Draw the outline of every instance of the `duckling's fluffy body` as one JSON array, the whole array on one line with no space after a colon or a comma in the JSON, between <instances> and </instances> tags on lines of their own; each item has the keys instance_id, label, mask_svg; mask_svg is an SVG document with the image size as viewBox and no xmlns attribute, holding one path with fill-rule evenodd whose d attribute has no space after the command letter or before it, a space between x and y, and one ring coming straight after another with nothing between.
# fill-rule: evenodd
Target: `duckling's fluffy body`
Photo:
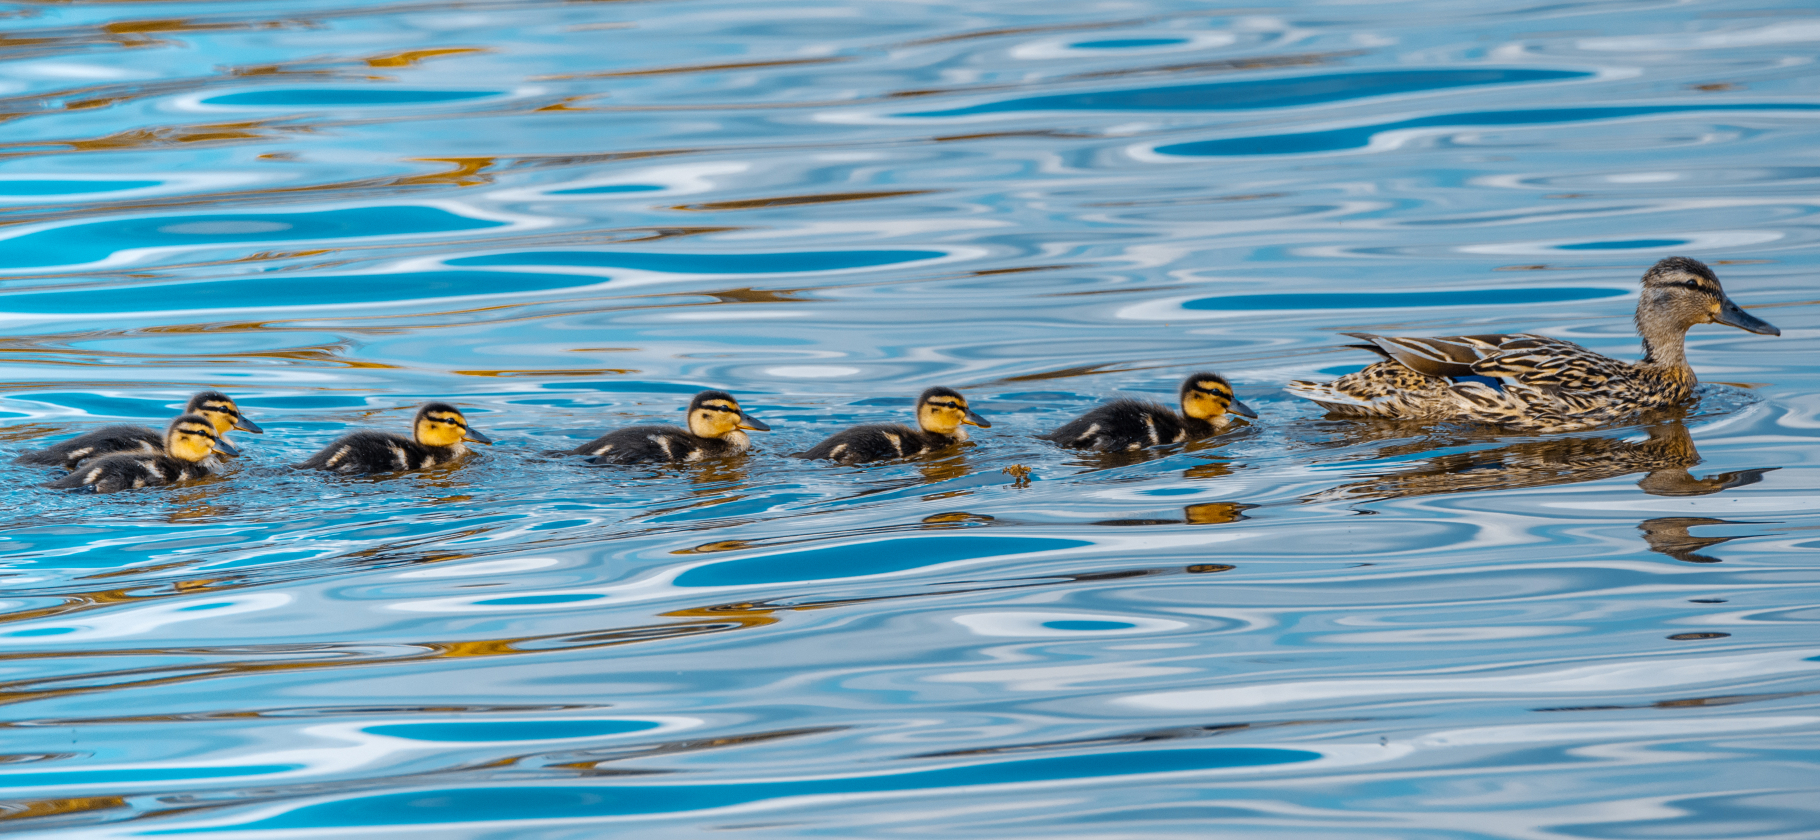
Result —
<instances>
[{"instance_id":1,"label":"duckling's fluffy body","mask_svg":"<svg viewBox=\"0 0 1820 840\"><path fill-rule=\"evenodd\" d=\"M740 454L750 447L750 439L743 429L769 431L767 425L745 413L731 395L721 391L704 391L693 397L687 412L688 428L666 425L641 425L618 429L573 449L549 453L556 455L585 455L590 463L624 465L645 463L688 462Z\"/></svg>"},{"instance_id":2,"label":"duckling's fluffy body","mask_svg":"<svg viewBox=\"0 0 1820 840\"><path fill-rule=\"evenodd\" d=\"M1185 442L1217 434L1231 426L1230 412L1253 418L1256 413L1235 398L1227 381L1216 373L1198 373L1186 378L1180 390L1184 410L1181 414L1159 403L1129 399L1114 400L1097 407L1056 429L1038 437L1067 448L1105 452L1137 450L1162 444Z\"/></svg>"},{"instance_id":3,"label":"duckling's fluffy body","mask_svg":"<svg viewBox=\"0 0 1820 840\"><path fill-rule=\"evenodd\" d=\"M423 469L454 462L466 456L471 450L460 442L446 446L428 446L398 434L374 430L362 430L347 434L295 466L302 469L319 469L350 475Z\"/></svg>"},{"instance_id":4,"label":"duckling's fluffy body","mask_svg":"<svg viewBox=\"0 0 1820 840\"><path fill-rule=\"evenodd\" d=\"M44 485L56 489L90 489L99 493L109 493L127 489L138 489L150 486L161 486L199 479L212 474L219 463L214 457L197 462L185 462L161 451L150 453L114 453L84 462L74 471Z\"/></svg>"},{"instance_id":5,"label":"duckling's fluffy body","mask_svg":"<svg viewBox=\"0 0 1820 840\"><path fill-rule=\"evenodd\" d=\"M1645 411L1681 404L1691 398L1697 379L1685 356L1685 334L1695 324L1718 323L1762 334L1779 335L1779 329L1743 311L1727 297L1714 273L1698 260L1674 256L1657 262L1643 277L1635 318L1645 357L1634 363L1606 357L1574 343L1533 334L1483 335L1425 338L1350 334L1368 343L1356 346L1376 353L1384 360L1326 383L1295 381L1286 390L1317 403L1334 415L1486 423L1526 432L1570 431L1627 420Z\"/></svg>"},{"instance_id":6,"label":"duckling's fluffy body","mask_svg":"<svg viewBox=\"0 0 1820 840\"><path fill-rule=\"evenodd\" d=\"M963 425L990 427L990 423L968 408L965 398L953 389L937 387L928 389L919 396L917 404L918 429L897 423L867 424L848 428L829 437L796 457L819 459L849 464L922 455L966 441L969 437Z\"/></svg>"},{"instance_id":7,"label":"duckling's fluffy body","mask_svg":"<svg viewBox=\"0 0 1820 840\"><path fill-rule=\"evenodd\" d=\"M834 434L798 456L807 459L823 459L848 464L921 455L963 442L969 438L965 430L957 428L952 435L921 431L900 423L878 423L855 426Z\"/></svg>"},{"instance_id":8,"label":"duckling's fluffy body","mask_svg":"<svg viewBox=\"0 0 1820 840\"><path fill-rule=\"evenodd\" d=\"M1053 431L1038 437L1068 448L1096 451L1129 451L1167 443L1178 443L1209 436L1225 428L1226 422L1218 424L1179 415L1173 410L1159 403L1129 399L1119 399L1099 406Z\"/></svg>"},{"instance_id":9,"label":"duckling's fluffy body","mask_svg":"<svg viewBox=\"0 0 1820 840\"><path fill-rule=\"evenodd\" d=\"M735 431L719 437L705 437L692 434L688 429L669 425L641 425L618 429L579 447L560 453L591 456L589 462L603 464L630 464L680 461L687 462L740 454L750 447L750 437L743 432Z\"/></svg>"},{"instance_id":10,"label":"duckling's fluffy body","mask_svg":"<svg viewBox=\"0 0 1820 840\"><path fill-rule=\"evenodd\" d=\"M25 451L15 458L16 463L59 467L72 471L85 461L117 453L134 454L155 454L164 450L165 434L149 427L125 425L113 425L85 433L43 449ZM219 436L235 428L257 433L264 431L258 425L242 416L233 400L220 392L206 391L193 396L182 413L200 415L209 421ZM218 463L213 455L209 455L211 465Z\"/></svg>"},{"instance_id":11,"label":"duckling's fluffy body","mask_svg":"<svg viewBox=\"0 0 1820 840\"><path fill-rule=\"evenodd\" d=\"M60 442L44 449L24 451L15 459L16 463L59 467L72 471L85 460L116 454L158 454L162 449L162 438L155 430L145 427L125 425L113 425L94 430Z\"/></svg>"},{"instance_id":12,"label":"duckling's fluffy body","mask_svg":"<svg viewBox=\"0 0 1820 840\"><path fill-rule=\"evenodd\" d=\"M211 474L219 463L214 456L217 447L231 455L234 450L215 433L210 419L197 414L185 414L174 420L164 437L163 445L153 452L116 452L82 462L75 471L46 484L50 488L108 493L129 489L168 485L202 478Z\"/></svg>"},{"instance_id":13,"label":"duckling's fluffy body","mask_svg":"<svg viewBox=\"0 0 1820 840\"><path fill-rule=\"evenodd\" d=\"M468 427L464 416L455 407L442 403L430 403L419 409L413 424L414 438L386 432L365 430L349 433L294 467L301 469L314 469L352 475L423 469L459 461L472 451L462 441L492 442L486 436Z\"/></svg>"}]
</instances>

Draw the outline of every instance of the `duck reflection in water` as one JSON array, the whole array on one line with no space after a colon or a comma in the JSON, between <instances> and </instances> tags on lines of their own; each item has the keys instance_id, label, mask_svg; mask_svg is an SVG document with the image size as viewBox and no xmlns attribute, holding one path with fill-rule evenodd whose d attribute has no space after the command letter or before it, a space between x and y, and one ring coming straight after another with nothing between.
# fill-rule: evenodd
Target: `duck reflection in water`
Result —
<instances>
[{"instance_id":1,"label":"duck reflection in water","mask_svg":"<svg viewBox=\"0 0 1820 840\"><path fill-rule=\"evenodd\" d=\"M1091 523L1102 526L1193 525L1228 524L1248 519L1244 512L1259 506L1252 504L1233 502L1210 502L1184 506L1182 518L1149 518L1106 520Z\"/></svg>"},{"instance_id":2,"label":"duck reflection in water","mask_svg":"<svg viewBox=\"0 0 1820 840\"><path fill-rule=\"evenodd\" d=\"M704 495L728 491L747 490L749 478L745 465L745 459L736 457L710 458L687 465L687 478L695 487L691 492L695 495Z\"/></svg>"},{"instance_id":3,"label":"duck reflection in water","mask_svg":"<svg viewBox=\"0 0 1820 840\"><path fill-rule=\"evenodd\" d=\"M1760 482L1763 474L1777 468L1748 469L1695 477L1688 470L1702 461L1685 426L1677 421L1649 427L1647 439L1638 443L1610 437L1574 437L1524 442L1496 448L1438 456L1421 463L1415 469L1375 475L1304 498L1309 502L1387 499L1422 495L1516 489L1595 481L1641 472L1646 473L1637 486L1651 495L1676 496L1704 495Z\"/></svg>"},{"instance_id":4,"label":"duck reflection in water","mask_svg":"<svg viewBox=\"0 0 1820 840\"><path fill-rule=\"evenodd\" d=\"M1751 524L1704 517L1665 517L1646 520L1638 525L1650 550L1688 563L1717 563L1722 561L1718 558L1698 553L1702 549L1709 548L1739 538L1734 536L1702 537L1691 534L1688 528L1708 525Z\"/></svg>"}]
</instances>

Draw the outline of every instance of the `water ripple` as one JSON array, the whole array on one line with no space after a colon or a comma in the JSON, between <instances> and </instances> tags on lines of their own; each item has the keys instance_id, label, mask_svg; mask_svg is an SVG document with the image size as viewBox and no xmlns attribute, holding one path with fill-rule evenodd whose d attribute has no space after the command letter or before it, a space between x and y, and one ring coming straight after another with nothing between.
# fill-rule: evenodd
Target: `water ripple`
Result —
<instances>
[{"instance_id":1,"label":"water ripple","mask_svg":"<svg viewBox=\"0 0 1820 840\"><path fill-rule=\"evenodd\" d=\"M1700 4L1320 6L1233 10L1149 0L1127 7L554 2L198 3L31 3L0 19L0 397L0 448L11 453L111 423L162 425L203 388L226 390L263 428L219 476L179 488L91 497L48 492L42 469L7 462L0 544L0 831L45 836L435 832L452 837L763 835L1749 837L1811 834L1815 811L1798 749L1819 731L1814 552L1817 431L1811 22L1795 14ZM1529 438L1469 426L1336 421L1279 389L1370 363L1341 333L1542 333L1635 359L1633 283L1669 252L1707 260L1733 297L1783 328L1779 339L1701 325L1689 335L1699 401L1622 427ZM1183 374L1218 369L1262 417L1202 442L1104 456L1063 451L1032 437L1115 395L1171 402ZM690 394L722 387L770 426L745 457L666 467L589 467L549 454L633 422L678 422ZM428 400L453 402L498 442L462 466L352 480L287 468L352 426L401 431ZM857 468L791 458L840 427L909 420L916 392L954 386L993 424L951 452Z\"/></svg>"}]
</instances>

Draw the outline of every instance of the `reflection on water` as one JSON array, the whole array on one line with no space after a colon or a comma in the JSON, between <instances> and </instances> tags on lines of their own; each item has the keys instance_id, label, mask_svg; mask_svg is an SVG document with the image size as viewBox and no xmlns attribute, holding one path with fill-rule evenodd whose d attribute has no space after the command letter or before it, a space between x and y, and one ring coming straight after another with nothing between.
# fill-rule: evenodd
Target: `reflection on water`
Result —
<instances>
[{"instance_id":1,"label":"reflection on water","mask_svg":"<svg viewBox=\"0 0 1820 840\"><path fill-rule=\"evenodd\" d=\"M1760 482L1774 467L1738 470L1695 477L1688 470L1702 461L1686 426L1679 421L1648 427L1646 440L1639 442L1604 436L1558 437L1432 457L1407 468L1343 485L1310 497L1309 501L1394 498L1430 494L1504 490L1602 480L1641 472L1647 474L1636 483L1645 493L1662 496L1695 496L1715 493Z\"/></svg>"},{"instance_id":2,"label":"reflection on water","mask_svg":"<svg viewBox=\"0 0 1820 840\"><path fill-rule=\"evenodd\" d=\"M482 1L450 3L16 3L0 25L0 448L16 452L111 423L162 424L203 387L225 390L266 428L218 478L164 491L86 498L41 492L45 473L0 460L0 827L27 836L422 834L467 838L789 836L1320 836L1789 837L1812 831L1816 813L1797 750L1820 730L1814 568L1820 382L1814 340L1815 32L1800 11L1701 1L1656 7L1483 2L1223 8L1150 0L1130 5ZM1538 332L1631 358L1635 277L1669 252L1708 260L1743 306L1777 308L1774 346L1703 326L1689 336L1699 404L1641 427L1520 439L1463 427L1328 421L1277 389L1356 368L1333 335ZM1170 402L1183 374L1220 369L1261 418L1208 441L1100 456L1062 451L1031 437L1115 396ZM745 457L669 467L591 467L540 455L633 423L676 423L689 395L713 386L773 425ZM499 442L457 470L350 479L285 468L351 427L395 427L430 399L455 403ZM855 469L788 458L840 427L903 419L905 396L940 383L995 422L952 451Z\"/></svg>"}]
</instances>

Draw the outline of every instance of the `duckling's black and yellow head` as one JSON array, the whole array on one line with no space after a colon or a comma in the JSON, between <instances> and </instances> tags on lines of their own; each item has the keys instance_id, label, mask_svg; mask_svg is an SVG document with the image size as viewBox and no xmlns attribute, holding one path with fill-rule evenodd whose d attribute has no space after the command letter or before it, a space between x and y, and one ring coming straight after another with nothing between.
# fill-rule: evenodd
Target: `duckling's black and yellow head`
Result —
<instances>
[{"instance_id":1,"label":"duckling's black and yellow head","mask_svg":"<svg viewBox=\"0 0 1820 840\"><path fill-rule=\"evenodd\" d=\"M193 463L201 461L217 451L230 455L239 455L238 451L220 436L211 420L203 415L195 413L186 413L172 421L165 434L165 449L167 454L182 461Z\"/></svg>"},{"instance_id":2,"label":"duckling's black and yellow head","mask_svg":"<svg viewBox=\"0 0 1820 840\"><path fill-rule=\"evenodd\" d=\"M464 441L492 444L492 439L469 427L464 415L455 407L445 403L434 402L425 405L417 412L413 427L413 435L416 442L429 447L447 447L459 445Z\"/></svg>"},{"instance_id":3,"label":"duckling's black and yellow head","mask_svg":"<svg viewBox=\"0 0 1820 840\"><path fill-rule=\"evenodd\" d=\"M720 439L745 429L761 431L771 431L769 426L744 412L734 397L724 391L711 390L698 393L691 401L687 417L689 432L698 437Z\"/></svg>"},{"instance_id":4,"label":"duckling's black and yellow head","mask_svg":"<svg viewBox=\"0 0 1820 840\"><path fill-rule=\"evenodd\" d=\"M1715 274L1702 262L1688 257L1669 257L1658 262L1647 271L1642 280L1642 289L1635 318L1639 332L1651 347L1662 347L1664 341L1675 340L1691 326L1707 323L1723 324L1759 334L1781 335L1778 328L1744 311L1728 298Z\"/></svg>"},{"instance_id":5,"label":"duckling's black and yellow head","mask_svg":"<svg viewBox=\"0 0 1820 840\"><path fill-rule=\"evenodd\" d=\"M1257 418L1256 412L1235 397L1231 386L1227 380L1219 374L1210 372L1201 372L1190 375L1181 385L1179 395L1184 415L1199 420L1213 422L1229 412L1248 418Z\"/></svg>"},{"instance_id":6,"label":"duckling's black and yellow head","mask_svg":"<svg viewBox=\"0 0 1820 840\"><path fill-rule=\"evenodd\" d=\"M242 415L236 403L226 395L217 391L204 391L193 396L186 406L185 414L200 414L209 420L218 434L225 434L231 429L238 429L254 433L263 433L263 429Z\"/></svg>"},{"instance_id":7,"label":"duckling's black and yellow head","mask_svg":"<svg viewBox=\"0 0 1820 840\"><path fill-rule=\"evenodd\" d=\"M943 387L932 387L923 392L919 397L917 405L917 418L919 426L923 431L953 437L965 438L965 432L959 428L964 424L988 429L992 424L970 409L964 396L952 389Z\"/></svg>"}]
</instances>

